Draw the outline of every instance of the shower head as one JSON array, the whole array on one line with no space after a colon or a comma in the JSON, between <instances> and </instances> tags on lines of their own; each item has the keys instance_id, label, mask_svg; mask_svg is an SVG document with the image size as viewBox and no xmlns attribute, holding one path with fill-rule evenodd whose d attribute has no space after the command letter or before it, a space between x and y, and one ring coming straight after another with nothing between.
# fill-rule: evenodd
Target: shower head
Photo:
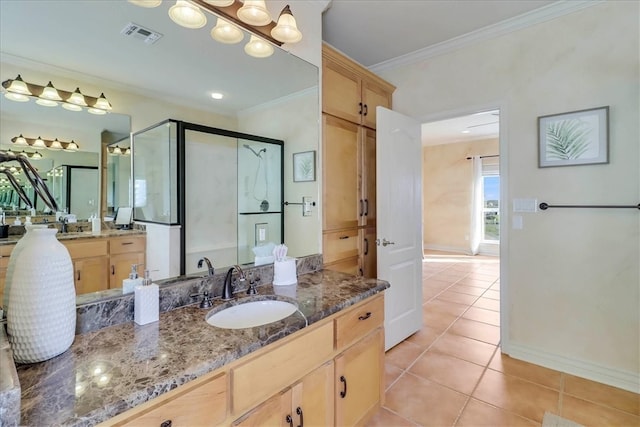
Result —
<instances>
[{"instance_id":1,"label":"shower head","mask_svg":"<svg viewBox=\"0 0 640 427\"><path fill-rule=\"evenodd\" d=\"M244 144L243 147L248 149L257 157L262 158L261 155L261 153L266 152L266 148L263 148L261 149L257 152L250 146L246 144Z\"/></svg>"}]
</instances>

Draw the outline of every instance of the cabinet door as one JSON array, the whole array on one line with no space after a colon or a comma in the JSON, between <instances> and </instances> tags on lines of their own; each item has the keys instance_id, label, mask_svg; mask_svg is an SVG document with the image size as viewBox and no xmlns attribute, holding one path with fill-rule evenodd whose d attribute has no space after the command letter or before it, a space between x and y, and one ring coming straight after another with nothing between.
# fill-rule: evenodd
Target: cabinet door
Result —
<instances>
[{"instance_id":1,"label":"cabinet door","mask_svg":"<svg viewBox=\"0 0 640 427\"><path fill-rule=\"evenodd\" d=\"M323 119L323 231L357 227L360 221L360 215L364 207L360 197L360 178L361 172L360 151L360 127L352 123L324 114Z\"/></svg>"},{"instance_id":2,"label":"cabinet door","mask_svg":"<svg viewBox=\"0 0 640 427\"><path fill-rule=\"evenodd\" d=\"M383 373L384 339L382 329L378 329L363 340L351 347L335 359L335 398L336 426L347 426L360 425L376 412L379 408L383 398Z\"/></svg>"},{"instance_id":3,"label":"cabinet door","mask_svg":"<svg viewBox=\"0 0 640 427\"><path fill-rule=\"evenodd\" d=\"M323 57L323 79L322 108L323 112L345 119L351 122L360 124L364 107L361 100L361 81L359 76L354 72L347 68L340 65L328 58Z\"/></svg>"},{"instance_id":4,"label":"cabinet door","mask_svg":"<svg viewBox=\"0 0 640 427\"><path fill-rule=\"evenodd\" d=\"M76 295L100 291L109 289L109 283L108 268L109 260L107 256L99 256L101 257L84 258L73 261L74 271L74 282L76 290Z\"/></svg>"},{"instance_id":5,"label":"cabinet door","mask_svg":"<svg viewBox=\"0 0 640 427\"><path fill-rule=\"evenodd\" d=\"M292 392L290 388L283 392L269 399L250 412L234 422L232 425L242 427L259 427L263 426L272 427L283 427L292 425L288 421L287 415L291 416L290 411Z\"/></svg>"},{"instance_id":6,"label":"cabinet door","mask_svg":"<svg viewBox=\"0 0 640 427\"><path fill-rule=\"evenodd\" d=\"M135 264L138 265L137 270L140 277L142 277L144 270L144 253L121 253L123 254L111 255L110 260L109 275L110 279L109 286L111 289L116 288L122 288L122 281L128 277L131 271L131 265Z\"/></svg>"},{"instance_id":7,"label":"cabinet door","mask_svg":"<svg viewBox=\"0 0 640 427\"><path fill-rule=\"evenodd\" d=\"M362 193L361 197L364 201L363 214L361 217L361 225L366 226L376 226L376 133L374 130L363 128L362 149L362 167L363 173L362 182Z\"/></svg>"},{"instance_id":8,"label":"cabinet door","mask_svg":"<svg viewBox=\"0 0 640 427\"><path fill-rule=\"evenodd\" d=\"M376 129L376 106L382 106L391 109L391 93L387 91L378 85L365 79L362 82L362 101L364 105L364 109L362 117L362 124L372 129Z\"/></svg>"},{"instance_id":9,"label":"cabinet door","mask_svg":"<svg viewBox=\"0 0 640 427\"><path fill-rule=\"evenodd\" d=\"M329 362L307 375L297 384L292 389L292 404L290 413L295 425L300 426L322 427L332 425L334 416L333 407L333 385L334 367L333 362Z\"/></svg>"},{"instance_id":10,"label":"cabinet door","mask_svg":"<svg viewBox=\"0 0 640 427\"><path fill-rule=\"evenodd\" d=\"M377 247L375 242L376 238L376 227L368 227L360 230L361 236L362 258L361 256L362 274L365 278L377 278Z\"/></svg>"},{"instance_id":11,"label":"cabinet door","mask_svg":"<svg viewBox=\"0 0 640 427\"><path fill-rule=\"evenodd\" d=\"M324 264L323 268L328 270L340 272L356 276L360 275L360 259L357 255L356 257L349 258L329 264Z\"/></svg>"}]
</instances>

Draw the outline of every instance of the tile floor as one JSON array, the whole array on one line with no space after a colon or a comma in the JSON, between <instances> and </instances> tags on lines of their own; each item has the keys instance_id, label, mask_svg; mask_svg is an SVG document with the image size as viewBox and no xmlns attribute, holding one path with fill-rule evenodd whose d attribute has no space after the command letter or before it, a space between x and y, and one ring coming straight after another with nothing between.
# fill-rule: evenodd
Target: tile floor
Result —
<instances>
[{"instance_id":1,"label":"tile floor","mask_svg":"<svg viewBox=\"0 0 640 427\"><path fill-rule=\"evenodd\" d=\"M514 359L500 353L499 304L499 259L490 257L468 256L429 251L423 264L423 313L425 326L418 332L386 353L386 401L384 406L368 425L389 427L404 426L540 426L545 410L587 426L640 426L640 396L636 394Z\"/></svg>"}]
</instances>

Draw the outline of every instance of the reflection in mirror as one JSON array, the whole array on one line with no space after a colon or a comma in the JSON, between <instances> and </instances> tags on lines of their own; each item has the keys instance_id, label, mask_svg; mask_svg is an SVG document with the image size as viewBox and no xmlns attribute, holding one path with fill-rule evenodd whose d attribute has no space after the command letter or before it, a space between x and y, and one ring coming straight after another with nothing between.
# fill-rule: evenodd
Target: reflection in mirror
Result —
<instances>
[{"instance_id":1,"label":"reflection in mirror","mask_svg":"<svg viewBox=\"0 0 640 427\"><path fill-rule=\"evenodd\" d=\"M116 210L120 207L127 207L131 206L131 198L130 194L131 182L131 150L129 137L107 145L102 155L106 156L106 166L107 170L105 179L106 183L105 189L106 193L106 209L104 216L114 217Z\"/></svg>"},{"instance_id":2,"label":"reflection in mirror","mask_svg":"<svg viewBox=\"0 0 640 427\"><path fill-rule=\"evenodd\" d=\"M0 97L2 112L1 141L6 143L13 137L25 132L26 127L6 124L8 120L30 125L50 123L51 131L29 130L30 136L79 142L81 152L100 153L102 211L106 214L108 156L103 145L111 144L130 134L172 117L189 122L271 138L284 141L284 188L282 199L297 202L304 196L317 200L319 196L318 182L292 182L292 153L319 150L319 113L318 68L277 47L270 58L256 58L245 55L243 47L250 38L245 32L243 44L227 45L214 41L209 34L217 19L207 12L209 23L199 30L186 30L169 19L168 10L174 2L163 2L155 9L140 8L128 2L72 1L29 2L25 1L0 1L0 76L2 81L21 75L25 80L44 86L51 79L56 87L70 91L78 87L85 93L93 95L104 92L113 107L113 112L99 117L104 120L120 116L126 118L123 126L104 123L93 128L88 136L76 134L84 128L83 121L98 118L83 111L74 112L58 107L41 107L33 102L17 103ZM286 207L285 241L294 257L321 252L321 223L318 210L308 217L302 217L299 209ZM175 244L168 250L149 245L147 252L148 267L160 270L152 275L155 280L179 275L172 257ZM152 45L138 38L121 34L121 30L132 22L163 35ZM148 215L168 218L168 223L176 223L177 211L170 195L162 195L165 207ZM25 111L12 117L4 111L6 106L21 108L28 107L59 116L44 122ZM43 173L60 166L91 166L71 161L54 163ZM168 227L170 236L166 241L177 242L174 227ZM158 229L147 225L148 242ZM210 96L213 91L223 93L223 99L215 100ZM135 178L130 179L129 195L135 190ZM246 165L248 172L255 172L255 163ZM125 203L115 200L115 183L113 209ZM224 267L223 262L213 259L216 268ZM210 185L211 192L217 195L217 187ZM95 16L100 16L100 25L95 25ZM72 27L60 22L74 22ZM227 201L219 199L219 206ZM209 164L216 165L212 157Z\"/></svg>"}]
</instances>

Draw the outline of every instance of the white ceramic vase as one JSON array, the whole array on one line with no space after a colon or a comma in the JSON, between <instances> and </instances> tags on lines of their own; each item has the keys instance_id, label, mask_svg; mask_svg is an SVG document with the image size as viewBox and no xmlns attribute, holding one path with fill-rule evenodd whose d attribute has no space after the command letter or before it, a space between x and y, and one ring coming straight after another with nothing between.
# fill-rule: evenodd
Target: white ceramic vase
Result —
<instances>
[{"instance_id":1,"label":"white ceramic vase","mask_svg":"<svg viewBox=\"0 0 640 427\"><path fill-rule=\"evenodd\" d=\"M30 229L28 239L24 241L19 251L13 251L9 262L13 265L12 275L6 278L11 281L8 303L7 330L15 361L19 363L33 363L47 360L64 352L72 345L75 335L76 313L76 298L73 276L73 266L68 250L56 239L57 228Z\"/></svg>"}]
</instances>

